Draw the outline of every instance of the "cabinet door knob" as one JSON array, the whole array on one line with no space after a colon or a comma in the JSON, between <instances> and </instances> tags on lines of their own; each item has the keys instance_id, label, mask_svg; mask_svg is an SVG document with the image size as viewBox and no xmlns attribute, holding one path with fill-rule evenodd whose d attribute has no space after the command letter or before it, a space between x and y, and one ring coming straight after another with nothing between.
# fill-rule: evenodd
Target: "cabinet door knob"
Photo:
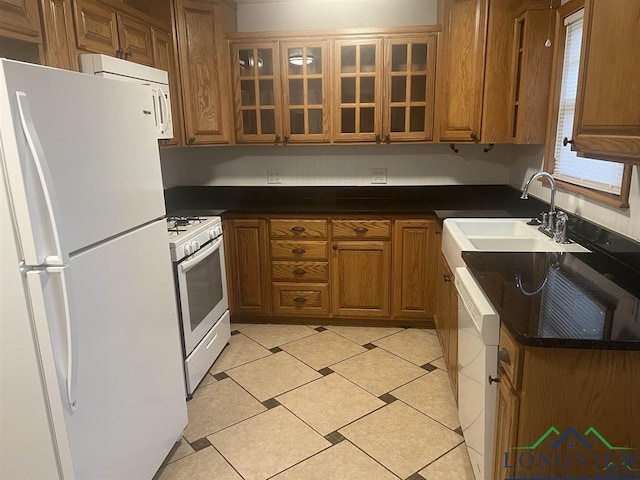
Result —
<instances>
[{"instance_id":1,"label":"cabinet door knob","mask_svg":"<svg viewBox=\"0 0 640 480\"><path fill-rule=\"evenodd\" d=\"M126 59L131 58L133 55L132 51L129 49L126 53L125 51L124 58Z\"/></svg>"},{"instance_id":2,"label":"cabinet door knob","mask_svg":"<svg viewBox=\"0 0 640 480\"><path fill-rule=\"evenodd\" d=\"M303 297L296 297L294 300L295 303L299 305L306 303L306 299Z\"/></svg>"},{"instance_id":3,"label":"cabinet door knob","mask_svg":"<svg viewBox=\"0 0 640 480\"><path fill-rule=\"evenodd\" d=\"M119 48L120 49L116 50L116 57L122 60L124 53L123 49Z\"/></svg>"},{"instance_id":4,"label":"cabinet door knob","mask_svg":"<svg viewBox=\"0 0 640 480\"><path fill-rule=\"evenodd\" d=\"M564 137L563 140L563 146L565 147L569 144L573 144L574 142L574 140L572 138L571 140L566 137Z\"/></svg>"},{"instance_id":5,"label":"cabinet door knob","mask_svg":"<svg viewBox=\"0 0 640 480\"><path fill-rule=\"evenodd\" d=\"M503 348L499 351L498 356L499 360L504 363L511 366L511 362L509 352L504 348Z\"/></svg>"},{"instance_id":6,"label":"cabinet door knob","mask_svg":"<svg viewBox=\"0 0 640 480\"><path fill-rule=\"evenodd\" d=\"M298 268L294 270L293 273L297 275L302 275L306 273L307 272L303 269Z\"/></svg>"},{"instance_id":7,"label":"cabinet door knob","mask_svg":"<svg viewBox=\"0 0 640 480\"><path fill-rule=\"evenodd\" d=\"M366 233L368 230L368 228L360 226L353 228L353 230L355 233L362 234Z\"/></svg>"},{"instance_id":8,"label":"cabinet door knob","mask_svg":"<svg viewBox=\"0 0 640 480\"><path fill-rule=\"evenodd\" d=\"M290 137L289 135L284 135L283 142L284 145L287 145Z\"/></svg>"},{"instance_id":9,"label":"cabinet door knob","mask_svg":"<svg viewBox=\"0 0 640 480\"><path fill-rule=\"evenodd\" d=\"M480 140L476 132L472 132L470 135L471 138L475 143L479 143Z\"/></svg>"},{"instance_id":10,"label":"cabinet door knob","mask_svg":"<svg viewBox=\"0 0 640 480\"><path fill-rule=\"evenodd\" d=\"M295 233L303 233L306 229L303 227L299 226L295 226L291 228L291 231Z\"/></svg>"},{"instance_id":11,"label":"cabinet door knob","mask_svg":"<svg viewBox=\"0 0 640 480\"><path fill-rule=\"evenodd\" d=\"M377 144L380 144L382 141L382 139L380 135L378 134L375 135L375 140Z\"/></svg>"},{"instance_id":12,"label":"cabinet door knob","mask_svg":"<svg viewBox=\"0 0 640 480\"><path fill-rule=\"evenodd\" d=\"M196 140L195 137L189 137L188 139L188 143L191 144L193 144L195 141Z\"/></svg>"},{"instance_id":13,"label":"cabinet door knob","mask_svg":"<svg viewBox=\"0 0 640 480\"><path fill-rule=\"evenodd\" d=\"M390 134L386 134L385 138L384 140L386 144L390 144L391 142Z\"/></svg>"},{"instance_id":14,"label":"cabinet door knob","mask_svg":"<svg viewBox=\"0 0 640 480\"><path fill-rule=\"evenodd\" d=\"M306 250L298 247L299 248L296 248L292 249L292 253L297 254L304 254Z\"/></svg>"},{"instance_id":15,"label":"cabinet door knob","mask_svg":"<svg viewBox=\"0 0 640 480\"><path fill-rule=\"evenodd\" d=\"M493 383L499 383L500 381L500 379L498 378L493 378L490 374L488 377L489 386L490 385Z\"/></svg>"},{"instance_id":16,"label":"cabinet door knob","mask_svg":"<svg viewBox=\"0 0 640 480\"><path fill-rule=\"evenodd\" d=\"M274 140L274 144L277 145L279 142L280 144L281 137L278 135L276 135Z\"/></svg>"},{"instance_id":17,"label":"cabinet door knob","mask_svg":"<svg viewBox=\"0 0 640 480\"><path fill-rule=\"evenodd\" d=\"M451 281L451 277L449 275L445 274L443 274L443 278L444 282L449 282Z\"/></svg>"},{"instance_id":18,"label":"cabinet door knob","mask_svg":"<svg viewBox=\"0 0 640 480\"><path fill-rule=\"evenodd\" d=\"M332 247L334 251L337 251L338 250L338 246L337 245L333 245L333 247Z\"/></svg>"}]
</instances>

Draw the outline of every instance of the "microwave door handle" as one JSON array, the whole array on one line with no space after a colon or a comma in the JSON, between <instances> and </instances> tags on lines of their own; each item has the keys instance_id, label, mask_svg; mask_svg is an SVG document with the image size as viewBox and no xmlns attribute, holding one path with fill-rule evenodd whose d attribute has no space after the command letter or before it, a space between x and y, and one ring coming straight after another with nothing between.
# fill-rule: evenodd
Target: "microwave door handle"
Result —
<instances>
[{"instance_id":1,"label":"microwave door handle","mask_svg":"<svg viewBox=\"0 0 640 480\"><path fill-rule=\"evenodd\" d=\"M165 95L162 89L160 87L158 90L158 98L160 99L161 107L161 133L163 133L167 130L171 120L171 109L168 100Z\"/></svg>"},{"instance_id":2,"label":"microwave door handle","mask_svg":"<svg viewBox=\"0 0 640 480\"><path fill-rule=\"evenodd\" d=\"M215 251L219 249L223 242L223 238L221 236L220 238L200 250L190 259L181 263L180 266L181 272L185 273L202 260L211 255Z\"/></svg>"},{"instance_id":3,"label":"microwave door handle","mask_svg":"<svg viewBox=\"0 0 640 480\"><path fill-rule=\"evenodd\" d=\"M49 231L38 232L50 238L54 252L47 252L44 258L44 265L62 265L66 263L61 247L56 220L57 201L54 192L50 187L51 178L43 149L38 136L30 109L26 93L19 91L16 94L18 111L21 125L37 175L37 184L35 188L39 189L44 200L47 220L49 225ZM37 259L38 253L35 244L33 250L25 249L25 260L28 265L36 265L42 263ZM45 225L39 225L35 228L45 229ZM25 207L29 207L28 202ZM34 236L38 234L33 232ZM32 258L28 258L31 254Z\"/></svg>"}]
</instances>

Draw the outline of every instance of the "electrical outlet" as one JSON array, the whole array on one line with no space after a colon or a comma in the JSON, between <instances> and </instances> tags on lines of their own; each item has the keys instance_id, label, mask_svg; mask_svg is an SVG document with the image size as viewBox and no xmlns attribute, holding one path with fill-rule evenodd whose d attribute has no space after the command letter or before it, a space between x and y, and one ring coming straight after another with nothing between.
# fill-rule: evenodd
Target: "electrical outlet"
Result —
<instances>
[{"instance_id":1,"label":"electrical outlet","mask_svg":"<svg viewBox=\"0 0 640 480\"><path fill-rule=\"evenodd\" d=\"M279 170L275 169L268 169L267 172L267 183L270 184L280 184L282 183L280 177Z\"/></svg>"},{"instance_id":2,"label":"electrical outlet","mask_svg":"<svg viewBox=\"0 0 640 480\"><path fill-rule=\"evenodd\" d=\"M372 168L371 171L371 183L374 184L386 184L387 182L387 169L385 168Z\"/></svg>"}]
</instances>

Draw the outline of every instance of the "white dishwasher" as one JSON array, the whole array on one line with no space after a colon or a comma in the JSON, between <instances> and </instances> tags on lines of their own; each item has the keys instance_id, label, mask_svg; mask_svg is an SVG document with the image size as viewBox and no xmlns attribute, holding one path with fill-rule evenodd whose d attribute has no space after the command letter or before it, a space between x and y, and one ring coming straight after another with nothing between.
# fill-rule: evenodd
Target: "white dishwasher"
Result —
<instances>
[{"instance_id":1,"label":"white dishwasher","mask_svg":"<svg viewBox=\"0 0 640 480\"><path fill-rule=\"evenodd\" d=\"M458 295L458 408L460 422L476 480L491 480L493 476L495 417L497 389L498 352L500 324L499 316L467 268L461 267L455 269L455 284Z\"/></svg>"}]
</instances>

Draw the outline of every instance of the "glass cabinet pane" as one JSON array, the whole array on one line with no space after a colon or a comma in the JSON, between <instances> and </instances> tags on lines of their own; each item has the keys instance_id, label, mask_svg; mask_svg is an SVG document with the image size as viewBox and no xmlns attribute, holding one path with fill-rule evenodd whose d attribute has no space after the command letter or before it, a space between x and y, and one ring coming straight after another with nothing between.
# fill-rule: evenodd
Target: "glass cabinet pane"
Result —
<instances>
[{"instance_id":1,"label":"glass cabinet pane","mask_svg":"<svg viewBox=\"0 0 640 480\"><path fill-rule=\"evenodd\" d=\"M412 55L411 66L411 70L414 72L423 72L427 70L427 44L413 44L411 51Z\"/></svg>"},{"instance_id":2,"label":"glass cabinet pane","mask_svg":"<svg viewBox=\"0 0 640 480\"><path fill-rule=\"evenodd\" d=\"M407 71L407 45L392 45L392 72L403 72Z\"/></svg>"},{"instance_id":3,"label":"glass cabinet pane","mask_svg":"<svg viewBox=\"0 0 640 480\"><path fill-rule=\"evenodd\" d=\"M289 79L289 99L290 105L304 105L304 79Z\"/></svg>"},{"instance_id":4,"label":"glass cabinet pane","mask_svg":"<svg viewBox=\"0 0 640 480\"><path fill-rule=\"evenodd\" d=\"M252 80L241 80L241 100L243 106L252 106L256 105L255 86L255 82Z\"/></svg>"},{"instance_id":5,"label":"glass cabinet pane","mask_svg":"<svg viewBox=\"0 0 640 480\"><path fill-rule=\"evenodd\" d=\"M240 72L240 76L254 76L254 64L253 49L240 49L238 57Z\"/></svg>"},{"instance_id":6,"label":"glass cabinet pane","mask_svg":"<svg viewBox=\"0 0 640 480\"><path fill-rule=\"evenodd\" d=\"M356 72L356 46L341 46L341 73L352 73Z\"/></svg>"},{"instance_id":7,"label":"glass cabinet pane","mask_svg":"<svg viewBox=\"0 0 640 480\"><path fill-rule=\"evenodd\" d=\"M391 82L391 102L406 102L406 76L393 76Z\"/></svg>"},{"instance_id":8,"label":"glass cabinet pane","mask_svg":"<svg viewBox=\"0 0 640 480\"><path fill-rule=\"evenodd\" d=\"M323 72L322 64L323 62L322 51L322 47L308 47L306 50L306 62L307 74L311 75L322 74Z\"/></svg>"},{"instance_id":9,"label":"glass cabinet pane","mask_svg":"<svg viewBox=\"0 0 640 480\"><path fill-rule=\"evenodd\" d=\"M273 80L259 80L260 98L260 105L274 105L274 91Z\"/></svg>"},{"instance_id":10,"label":"glass cabinet pane","mask_svg":"<svg viewBox=\"0 0 640 480\"><path fill-rule=\"evenodd\" d=\"M355 108L343 108L341 114L341 132L346 133L355 133L356 130L355 127L356 112Z\"/></svg>"},{"instance_id":11,"label":"glass cabinet pane","mask_svg":"<svg viewBox=\"0 0 640 480\"><path fill-rule=\"evenodd\" d=\"M257 112L254 110L242 110L243 124L243 133L248 134L257 134Z\"/></svg>"},{"instance_id":12,"label":"glass cabinet pane","mask_svg":"<svg viewBox=\"0 0 640 480\"><path fill-rule=\"evenodd\" d=\"M375 110L372 106L371 108L360 108L360 131L363 133L374 133L374 124Z\"/></svg>"},{"instance_id":13,"label":"glass cabinet pane","mask_svg":"<svg viewBox=\"0 0 640 480\"><path fill-rule=\"evenodd\" d=\"M303 75L303 62L304 64L303 49L301 48L289 48L287 58L288 71L289 75Z\"/></svg>"},{"instance_id":14,"label":"glass cabinet pane","mask_svg":"<svg viewBox=\"0 0 640 480\"><path fill-rule=\"evenodd\" d=\"M291 109L290 112L290 120L291 134L305 134L304 123L304 109Z\"/></svg>"},{"instance_id":15,"label":"glass cabinet pane","mask_svg":"<svg viewBox=\"0 0 640 480\"><path fill-rule=\"evenodd\" d=\"M268 75L273 75L273 54L271 49L257 49L258 57L257 61L258 69L258 74L267 76Z\"/></svg>"},{"instance_id":16,"label":"glass cabinet pane","mask_svg":"<svg viewBox=\"0 0 640 480\"><path fill-rule=\"evenodd\" d=\"M310 109L308 112L309 130L308 134L319 134L323 133L322 109Z\"/></svg>"},{"instance_id":17,"label":"glass cabinet pane","mask_svg":"<svg viewBox=\"0 0 640 480\"><path fill-rule=\"evenodd\" d=\"M413 107L413 105L410 109L410 132L419 132L424 131L425 127L425 107Z\"/></svg>"},{"instance_id":18,"label":"glass cabinet pane","mask_svg":"<svg viewBox=\"0 0 640 480\"><path fill-rule=\"evenodd\" d=\"M356 99L356 78L354 77L341 78L341 103L355 103Z\"/></svg>"},{"instance_id":19,"label":"glass cabinet pane","mask_svg":"<svg viewBox=\"0 0 640 480\"><path fill-rule=\"evenodd\" d=\"M260 110L261 128L261 134L275 134L275 111L270 109L268 110Z\"/></svg>"},{"instance_id":20,"label":"glass cabinet pane","mask_svg":"<svg viewBox=\"0 0 640 480\"><path fill-rule=\"evenodd\" d=\"M426 99L426 76L423 75L411 76L411 102L424 102Z\"/></svg>"},{"instance_id":21,"label":"glass cabinet pane","mask_svg":"<svg viewBox=\"0 0 640 480\"><path fill-rule=\"evenodd\" d=\"M391 132L405 132L405 107L392 107L391 110Z\"/></svg>"},{"instance_id":22,"label":"glass cabinet pane","mask_svg":"<svg viewBox=\"0 0 640 480\"><path fill-rule=\"evenodd\" d=\"M360 77L360 103L375 103L375 77Z\"/></svg>"},{"instance_id":23,"label":"glass cabinet pane","mask_svg":"<svg viewBox=\"0 0 640 480\"><path fill-rule=\"evenodd\" d=\"M322 87L322 78L314 78L308 80L308 104L313 105L321 105L323 100Z\"/></svg>"},{"instance_id":24,"label":"glass cabinet pane","mask_svg":"<svg viewBox=\"0 0 640 480\"><path fill-rule=\"evenodd\" d=\"M376 49L375 45L360 45L360 72L375 72L376 56Z\"/></svg>"}]
</instances>

